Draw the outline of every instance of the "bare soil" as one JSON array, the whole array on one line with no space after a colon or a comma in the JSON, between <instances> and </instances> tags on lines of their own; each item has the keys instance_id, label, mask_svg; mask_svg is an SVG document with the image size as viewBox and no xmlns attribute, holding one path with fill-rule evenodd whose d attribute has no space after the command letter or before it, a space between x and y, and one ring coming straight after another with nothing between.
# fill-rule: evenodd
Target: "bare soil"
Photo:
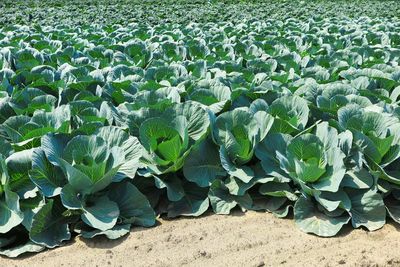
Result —
<instances>
[{"instance_id":1,"label":"bare soil","mask_svg":"<svg viewBox=\"0 0 400 267\"><path fill-rule=\"evenodd\" d=\"M383 228L374 232L368 232L362 229L353 229L349 226L342 230L339 236L332 238L322 238L301 232L295 225L293 219L277 219L272 214L252 212L242 213L236 212L232 215L225 216L219 215L208 215L197 218L185 218L170 220L160 219L156 227L146 229L136 227L131 231L130 235L118 240L111 241L101 237L88 240L78 238L62 247L27 256L12 260L0 257L0 266L36 267L61 266L181 266L296 266L400 266L400 227L391 221Z\"/></svg>"}]
</instances>

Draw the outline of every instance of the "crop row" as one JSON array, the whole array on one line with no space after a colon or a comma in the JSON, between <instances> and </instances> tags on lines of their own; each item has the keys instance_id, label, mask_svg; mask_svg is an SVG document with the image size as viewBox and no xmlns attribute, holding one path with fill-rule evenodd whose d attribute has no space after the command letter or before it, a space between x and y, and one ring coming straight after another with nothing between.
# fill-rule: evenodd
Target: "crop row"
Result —
<instances>
[{"instance_id":1,"label":"crop row","mask_svg":"<svg viewBox=\"0 0 400 267\"><path fill-rule=\"evenodd\" d=\"M5 26L18 24L27 25L35 24L53 26L64 25L87 26L95 24L108 25L113 25L117 24L126 25L133 22L157 25L167 23L173 23L186 24L190 22L213 23L228 21L237 23L246 20L255 20L274 19L283 20L289 18L295 18L305 20L309 18L322 17L328 18L342 16L358 18L363 16L384 18L400 16L400 2L395 0L380 1L376 0L337 0L333 1L325 0L307 0L303 1L295 0L220 0L165 0L161 1L139 0L124 0L120 1L114 0L96 0L92 1L86 0L1 0L0 5L0 24Z\"/></svg>"},{"instance_id":2,"label":"crop row","mask_svg":"<svg viewBox=\"0 0 400 267\"><path fill-rule=\"evenodd\" d=\"M234 209L268 211L285 218L293 209L294 219L301 230L323 236L334 236L347 223L372 230L382 228L388 216L400 223L400 111L399 107L400 83L400 47L399 20L395 18L377 19L324 18L303 20L273 20L178 25L165 24L156 26L133 24L127 26L57 27L7 26L0 31L0 254L12 257L58 246L76 233L87 239L101 234L113 239L127 234L132 225L154 226L157 214L170 216L198 216L210 209L217 214L228 214Z\"/></svg>"}]
</instances>

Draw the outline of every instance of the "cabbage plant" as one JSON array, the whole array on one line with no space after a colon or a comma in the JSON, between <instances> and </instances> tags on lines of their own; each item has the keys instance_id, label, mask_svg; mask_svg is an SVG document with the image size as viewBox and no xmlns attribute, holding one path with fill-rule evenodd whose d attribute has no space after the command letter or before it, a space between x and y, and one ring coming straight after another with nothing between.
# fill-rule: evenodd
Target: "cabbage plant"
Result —
<instances>
[{"instance_id":1,"label":"cabbage plant","mask_svg":"<svg viewBox=\"0 0 400 267\"><path fill-rule=\"evenodd\" d=\"M274 122L274 118L264 110L261 110L266 106L258 106L258 103L254 103L250 108L238 108L220 115L216 118L213 127L213 137L215 141L220 147L219 152L222 165L229 175L233 176L245 182L249 182L254 176L254 171L246 165L253 157L256 145L265 137L272 126Z\"/></svg>"},{"instance_id":2,"label":"cabbage plant","mask_svg":"<svg viewBox=\"0 0 400 267\"><path fill-rule=\"evenodd\" d=\"M350 190L355 187L343 183L344 179L355 181L354 176L361 175L360 173L348 172L344 161L346 157L340 146L341 138L336 129L330 126L325 121L316 125L315 133L306 133L293 137L283 134L274 134L262 142L256 154L261 161L262 166L266 173L275 177L282 183L288 182L288 177L300 190L301 195L294 205L294 212L296 224L305 231L322 236L333 236L351 219L354 226L358 227L362 225L372 230L382 227L385 221L386 214L382 199L376 189L368 187L356 193ZM359 207L364 199L372 199L370 209L375 212L370 214ZM275 156L268 148L270 143L274 144ZM368 223L369 219L373 222Z\"/></svg>"}]
</instances>

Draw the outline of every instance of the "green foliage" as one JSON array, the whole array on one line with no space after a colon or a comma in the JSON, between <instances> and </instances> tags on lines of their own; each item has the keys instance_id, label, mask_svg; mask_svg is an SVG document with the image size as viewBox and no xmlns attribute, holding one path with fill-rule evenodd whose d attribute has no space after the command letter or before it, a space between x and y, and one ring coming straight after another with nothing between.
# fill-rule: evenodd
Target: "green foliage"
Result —
<instances>
[{"instance_id":1,"label":"green foliage","mask_svg":"<svg viewBox=\"0 0 400 267\"><path fill-rule=\"evenodd\" d=\"M322 236L335 236L347 223L373 231L383 227L387 216L400 223L400 68L398 62L400 55L399 19L391 16L398 4L387 1L370 3L375 7L356 12L364 1L349 2L303 1L301 6L289 12L290 3L277 1L272 5L255 1L211 1L202 9L197 9L204 1L194 1L188 12L189 1L179 1L172 7L166 4L145 2L137 6L134 19L122 14L128 2L111 0L118 12L110 11L106 5L66 12L74 6L75 1L54 1L51 5L67 8L62 12L43 15L43 5L49 2L24 1L32 15L23 17L8 0L0 4L0 44L0 255L15 257L26 252L36 252L61 245L75 233L86 239L101 235L114 239L124 236L135 226L150 227L156 224L156 216L200 216L210 209L218 214L229 214L233 209L267 211L284 218L293 210L295 223L302 231ZM197 21L212 23L185 23L194 13ZM30 20L38 24L32 26L16 25ZM324 14L319 15L314 11L320 5ZM82 21L71 19L78 11ZM157 16L147 16L148 12L160 12ZM387 4L392 8L380 12ZM49 28L57 20L60 25ZM351 16L330 16L334 13ZM217 12L223 7L227 12Z\"/></svg>"},{"instance_id":2,"label":"green foliage","mask_svg":"<svg viewBox=\"0 0 400 267\"><path fill-rule=\"evenodd\" d=\"M33 23L53 26L61 24L78 26L94 24L109 25L119 24L124 25L134 22L145 22L154 25L169 23L185 23L192 22L201 23L227 21L239 23L246 19L261 20L272 18L282 20L295 17L305 19L316 16L333 17L341 15L357 18L362 16L377 17L393 17L399 15L399 2L395 0L376 1L372 0L337 0L333 1L325 0L201 0L165 0L159 1L149 0L42 0L3 0L0 4L0 24L5 25L22 24L29 25ZM44 42L39 46L47 46ZM171 52L171 54L179 55L179 53ZM144 37L146 32L140 32Z\"/></svg>"}]
</instances>

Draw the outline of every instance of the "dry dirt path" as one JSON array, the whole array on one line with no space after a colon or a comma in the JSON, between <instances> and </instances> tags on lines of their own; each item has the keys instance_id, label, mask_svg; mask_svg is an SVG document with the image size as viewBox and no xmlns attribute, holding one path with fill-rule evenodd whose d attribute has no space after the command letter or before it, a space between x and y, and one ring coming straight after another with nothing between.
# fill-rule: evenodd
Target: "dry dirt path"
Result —
<instances>
[{"instance_id":1,"label":"dry dirt path","mask_svg":"<svg viewBox=\"0 0 400 267\"><path fill-rule=\"evenodd\" d=\"M345 228L337 238L321 238L303 233L296 228L292 219L279 219L270 214L251 212L245 214L237 213L228 216L210 215L197 218L186 218L175 220L167 220L159 219L159 226L149 229L135 228L130 235L120 240L112 241L102 238L87 240L76 239L65 246L15 260L0 258L0 266L36 267L49 266L99 266L231 266L372 266L400 266L400 227L392 223L387 224L384 228L375 232L368 232L360 229L354 230L349 227Z\"/></svg>"}]
</instances>

